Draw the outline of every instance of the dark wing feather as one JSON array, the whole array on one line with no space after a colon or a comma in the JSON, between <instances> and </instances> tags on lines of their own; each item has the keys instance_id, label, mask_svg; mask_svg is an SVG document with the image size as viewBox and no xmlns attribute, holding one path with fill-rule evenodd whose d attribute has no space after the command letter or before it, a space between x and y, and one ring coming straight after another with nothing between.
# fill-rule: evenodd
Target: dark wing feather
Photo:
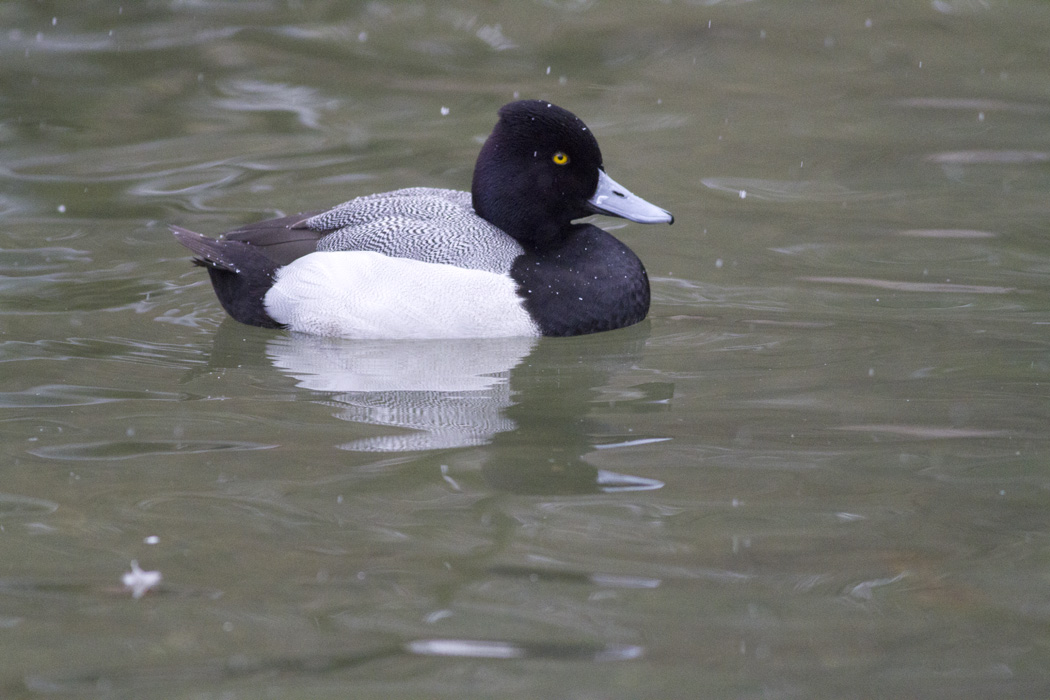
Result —
<instances>
[{"instance_id":1,"label":"dark wing feather","mask_svg":"<svg viewBox=\"0 0 1050 700\"><path fill-rule=\"evenodd\" d=\"M306 226L305 221L318 212L308 212L245 225L222 234L221 239L246 243L256 248L279 266L284 266L305 255L316 251L317 241L329 231L315 231Z\"/></svg>"},{"instance_id":2,"label":"dark wing feather","mask_svg":"<svg viewBox=\"0 0 1050 700\"><path fill-rule=\"evenodd\" d=\"M193 262L207 269L217 297L225 310L235 319L246 324L267 327L282 327L265 311L264 298L274 281L274 277L278 264L250 243L235 240L215 239L172 225L171 230L176 239L196 256Z\"/></svg>"}]
</instances>

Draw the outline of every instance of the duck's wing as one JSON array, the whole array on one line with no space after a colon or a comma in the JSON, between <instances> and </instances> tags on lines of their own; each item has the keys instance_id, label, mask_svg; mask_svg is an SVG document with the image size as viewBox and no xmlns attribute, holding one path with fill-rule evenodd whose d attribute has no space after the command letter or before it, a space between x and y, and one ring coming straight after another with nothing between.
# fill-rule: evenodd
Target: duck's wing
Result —
<instances>
[{"instance_id":1,"label":"duck's wing","mask_svg":"<svg viewBox=\"0 0 1050 700\"><path fill-rule=\"evenodd\" d=\"M452 190L425 188L411 188L354 199L306 220L309 229L328 231L317 243L316 251L373 251L389 256L502 273L508 272L514 259L524 251L517 242L501 230L475 214L472 207L469 193Z\"/></svg>"},{"instance_id":2,"label":"duck's wing","mask_svg":"<svg viewBox=\"0 0 1050 700\"><path fill-rule=\"evenodd\" d=\"M278 266L283 266L302 256L316 251L318 241L330 231L312 229L305 223L319 212L308 212L289 216L272 219L245 225L222 234L221 240L236 241L252 245L269 258Z\"/></svg>"}]
</instances>

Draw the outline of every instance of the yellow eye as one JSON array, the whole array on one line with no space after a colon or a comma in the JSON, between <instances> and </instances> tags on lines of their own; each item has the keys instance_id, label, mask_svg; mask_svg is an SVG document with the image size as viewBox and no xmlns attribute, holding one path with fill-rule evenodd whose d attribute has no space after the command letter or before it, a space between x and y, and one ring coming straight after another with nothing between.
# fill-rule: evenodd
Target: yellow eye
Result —
<instances>
[{"instance_id":1,"label":"yellow eye","mask_svg":"<svg viewBox=\"0 0 1050 700\"><path fill-rule=\"evenodd\" d=\"M555 164L560 165L565 165L569 163L569 156L560 150L553 155L552 159Z\"/></svg>"}]
</instances>

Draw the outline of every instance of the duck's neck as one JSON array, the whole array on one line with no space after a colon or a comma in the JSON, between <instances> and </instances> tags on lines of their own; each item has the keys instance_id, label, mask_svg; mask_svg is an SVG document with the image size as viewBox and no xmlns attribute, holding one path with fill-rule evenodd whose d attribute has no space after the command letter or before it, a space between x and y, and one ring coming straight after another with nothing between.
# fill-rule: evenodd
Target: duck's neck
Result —
<instances>
[{"instance_id":1,"label":"duck's neck","mask_svg":"<svg viewBox=\"0 0 1050 700\"><path fill-rule=\"evenodd\" d=\"M491 202L480 201L475 195L474 200L474 209L477 214L512 237L527 250L534 250L548 248L565 238L571 230L572 225L548 218L539 214L536 207L525 204L518 206L499 206L493 207Z\"/></svg>"}]
</instances>

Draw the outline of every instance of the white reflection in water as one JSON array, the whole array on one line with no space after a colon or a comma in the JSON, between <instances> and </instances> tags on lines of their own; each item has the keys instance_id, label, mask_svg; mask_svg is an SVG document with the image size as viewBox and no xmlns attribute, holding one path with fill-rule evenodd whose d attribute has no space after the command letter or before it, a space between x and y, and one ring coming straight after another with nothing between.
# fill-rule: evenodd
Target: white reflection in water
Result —
<instances>
[{"instance_id":1,"label":"white reflection in water","mask_svg":"<svg viewBox=\"0 0 1050 700\"><path fill-rule=\"evenodd\" d=\"M596 482L602 492L609 493L631 491L642 491L659 489L664 486L663 482L655 479L640 477L603 470L598 470ZM594 447L606 447L600 445Z\"/></svg>"},{"instance_id":2,"label":"white reflection in water","mask_svg":"<svg viewBox=\"0 0 1050 700\"><path fill-rule=\"evenodd\" d=\"M546 658L561 658L589 659L596 661L623 661L641 658L644 654L644 648L636 645L607 645L598 647L582 644L578 645L566 644L522 644L498 641L455 639L423 639L410 642L405 645L405 650L410 653L425 656L501 659Z\"/></svg>"},{"instance_id":3,"label":"white reflection in water","mask_svg":"<svg viewBox=\"0 0 1050 700\"><path fill-rule=\"evenodd\" d=\"M447 639L429 639L413 641L407 644L406 648L409 652L422 655L485 658L500 658L505 659L525 657L525 649L518 645L502 642Z\"/></svg>"},{"instance_id":4,"label":"white reflection in water","mask_svg":"<svg viewBox=\"0 0 1050 700\"><path fill-rule=\"evenodd\" d=\"M343 407L336 417L355 423L408 429L416 432L355 440L340 446L346 450L376 452L407 451L485 445L498 433L513 430L516 424L502 414L511 405L509 381L510 371L531 352L537 340L530 338L480 339L429 341L351 341L303 336L288 336L271 339L266 350L274 365L294 377L301 388L337 393L330 399Z\"/></svg>"}]
</instances>

